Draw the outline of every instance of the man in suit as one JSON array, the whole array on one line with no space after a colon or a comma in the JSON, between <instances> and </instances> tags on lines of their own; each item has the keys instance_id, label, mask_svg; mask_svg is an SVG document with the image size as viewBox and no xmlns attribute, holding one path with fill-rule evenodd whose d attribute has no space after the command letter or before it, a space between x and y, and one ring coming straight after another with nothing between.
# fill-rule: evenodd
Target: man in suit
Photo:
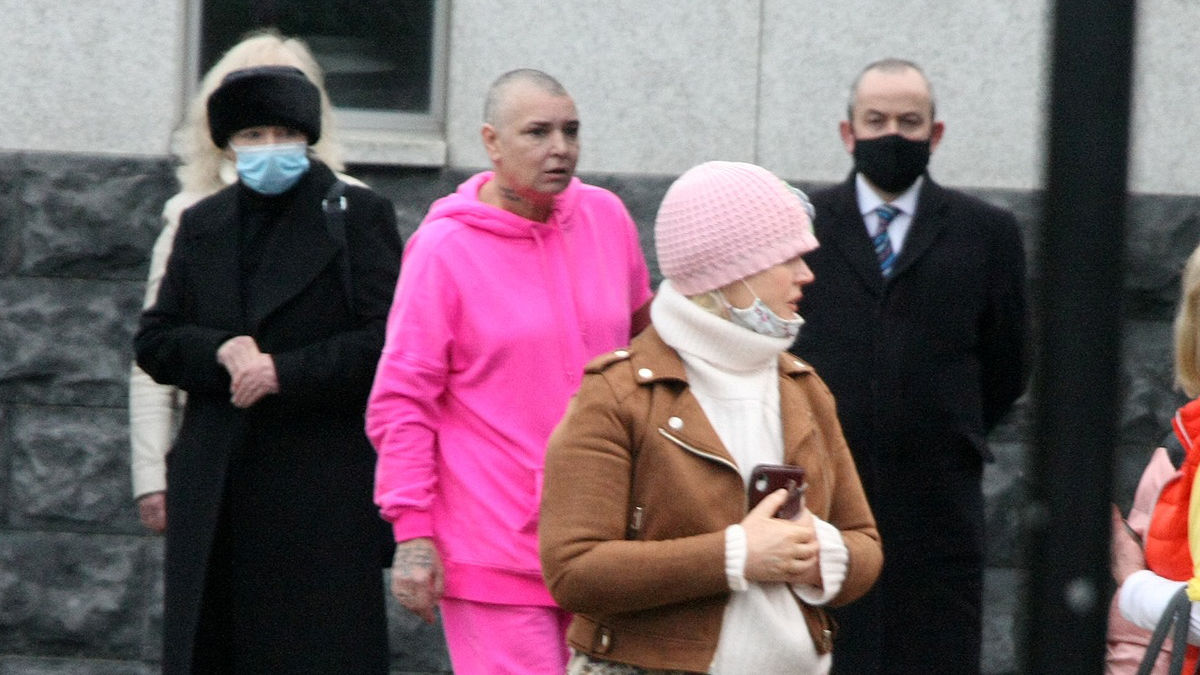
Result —
<instances>
[{"instance_id":1,"label":"man in suit","mask_svg":"<svg viewBox=\"0 0 1200 675\"><path fill-rule=\"evenodd\" d=\"M886 557L882 577L868 597L836 614L841 628L833 669L839 673L978 673L981 638L984 503L981 488L982 465L992 458L985 438L1018 397L1026 384L1028 324L1025 296L1025 262L1020 233L1011 213L935 183L925 169L944 132L944 123L936 120L931 86L919 66L889 58L866 66L852 87L847 120L840 123L842 141L854 160L854 170L844 182L813 195L816 233L823 246L805 256L815 275L800 308L807 321L792 350L815 366L836 396L840 419L878 522Z\"/></svg>"}]
</instances>

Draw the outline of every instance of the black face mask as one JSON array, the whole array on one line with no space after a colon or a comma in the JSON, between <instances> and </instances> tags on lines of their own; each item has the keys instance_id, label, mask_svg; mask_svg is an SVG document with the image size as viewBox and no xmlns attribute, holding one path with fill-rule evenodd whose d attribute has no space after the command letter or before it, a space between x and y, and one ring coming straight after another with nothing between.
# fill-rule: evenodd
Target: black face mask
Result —
<instances>
[{"instance_id":1,"label":"black face mask","mask_svg":"<svg viewBox=\"0 0 1200 675\"><path fill-rule=\"evenodd\" d=\"M866 140L856 139L853 154L856 170L861 173L877 187L889 193L900 193L907 189L925 172L930 156L930 140L913 141L896 134Z\"/></svg>"}]
</instances>

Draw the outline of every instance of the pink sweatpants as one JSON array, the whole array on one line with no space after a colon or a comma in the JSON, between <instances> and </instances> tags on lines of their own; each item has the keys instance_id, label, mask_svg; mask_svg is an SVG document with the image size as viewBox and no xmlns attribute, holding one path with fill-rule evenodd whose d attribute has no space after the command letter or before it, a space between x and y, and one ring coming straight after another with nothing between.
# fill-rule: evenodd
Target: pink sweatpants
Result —
<instances>
[{"instance_id":1,"label":"pink sweatpants","mask_svg":"<svg viewBox=\"0 0 1200 675\"><path fill-rule=\"evenodd\" d=\"M565 672L569 654L565 634L571 618L570 614L556 607L491 604L451 598L442 598L440 606L443 629L454 673L458 675L557 675Z\"/></svg>"}]
</instances>

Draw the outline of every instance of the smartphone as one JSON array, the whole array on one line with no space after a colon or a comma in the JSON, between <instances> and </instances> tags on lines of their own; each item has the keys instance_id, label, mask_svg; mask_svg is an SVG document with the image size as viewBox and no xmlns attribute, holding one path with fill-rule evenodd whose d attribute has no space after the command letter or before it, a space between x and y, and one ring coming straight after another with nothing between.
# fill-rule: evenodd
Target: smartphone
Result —
<instances>
[{"instance_id":1,"label":"smartphone","mask_svg":"<svg viewBox=\"0 0 1200 675\"><path fill-rule=\"evenodd\" d=\"M759 464L752 469L748 487L748 508L752 509L767 495L781 488L787 489L789 493L787 500L774 515L774 517L791 520L799 513L803 505L804 493L807 487L805 479L805 470L801 467L789 465Z\"/></svg>"}]
</instances>

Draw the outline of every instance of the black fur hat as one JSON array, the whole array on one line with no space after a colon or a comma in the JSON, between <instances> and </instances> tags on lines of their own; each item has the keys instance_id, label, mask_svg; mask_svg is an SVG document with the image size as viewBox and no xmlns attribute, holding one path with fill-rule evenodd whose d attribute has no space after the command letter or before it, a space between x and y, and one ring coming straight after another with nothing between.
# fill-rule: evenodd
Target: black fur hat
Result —
<instances>
[{"instance_id":1,"label":"black fur hat","mask_svg":"<svg viewBox=\"0 0 1200 675\"><path fill-rule=\"evenodd\" d=\"M299 69L289 66L260 66L233 71L224 78L221 84L208 98L207 105L209 128L214 144L225 149L231 136L242 129L264 125L276 125L285 126L305 133L311 146L319 140L321 128L321 104L318 89Z\"/></svg>"}]
</instances>

